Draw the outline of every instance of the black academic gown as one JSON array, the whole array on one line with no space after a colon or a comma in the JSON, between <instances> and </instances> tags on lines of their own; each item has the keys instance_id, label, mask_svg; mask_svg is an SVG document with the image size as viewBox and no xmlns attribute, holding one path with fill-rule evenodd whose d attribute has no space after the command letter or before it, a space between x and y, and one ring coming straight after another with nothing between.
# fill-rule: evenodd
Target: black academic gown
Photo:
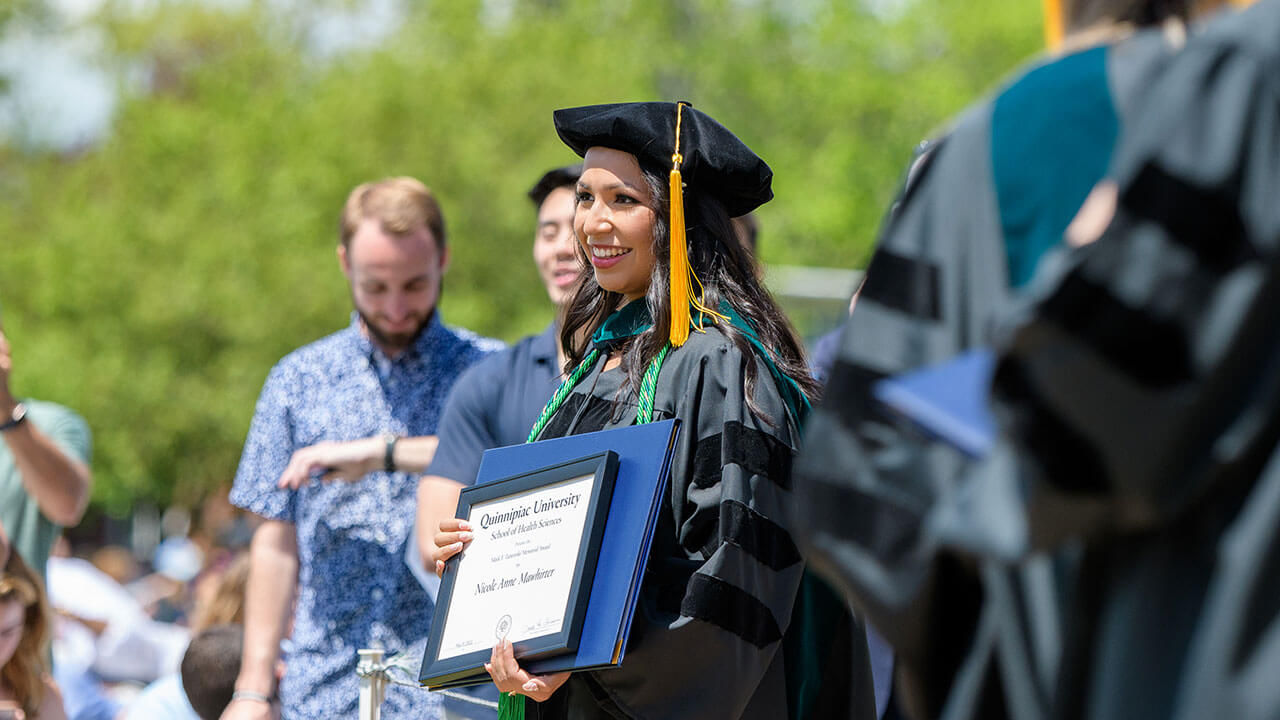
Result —
<instances>
[{"instance_id":1,"label":"black academic gown","mask_svg":"<svg viewBox=\"0 0 1280 720\"><path fill-rule=\"evenodd\" d=\"M668 354L658 379L652 420L678 418L683 422L672 462L669 500L659 520L627 654L620 669L574 673L547 703L526 705L531 716L553 718L672 718L777 720L790 717L788 682L794 694L797 657L821 658L820 676L810 680L824 692L809 694L806 717L874 718L874 705L863 631L846 613L818 635L809 623L807 644L787 641L805 622L791 623L798 596L809 599L815 591L803 582L805 567L791 535L791 461L797 447L797 424L766 363L755 353L743 354L718 328L711 326ZM632 425L636 416L635 395L618 389L627 379L621 368L603 372L605 352L543 429L541 439ZM634 303L607 327L606 350L648 324ZM749 363L758 371L753 398L762 412L755 414L747 408L745 378Z\"/></svg>"},{"instance_id":2,"label":"black academic gown","mask_svg":"<svg viewBox=\"0 0 1280 720\"><path fill-rule=\"evenodd\" d=\"M809 544L818 560L884 626L912 668L911 685L899 688L924 715L963 718L1271 718L1280 716L1280 591L1280 248L1280 45L1280 2L1265 0L1243 14L1222 19L1165 60L1125 101L1131 111L1111 172L1120 192L1116 219L1098 242L1042 269L1029 304L1014 312L1007 332L982 335L1003 349L994 387L1002 434L994 451L981 463L967 463L940 444L900 440L897 429L875 437L865 390L865 364L836 371L825 408L811 425L801 476L823 480L801 503L814 514ZM917 343L945 336L915 333Z\"/></svg>"},{"instance_id":3,"label":"black academic gown","mask_svg":"<svg viewBox=\"0 0 1280 720\"><path fill-rule=\"evenodd\" d=\"M1016 317L996 377L997 408L1003 416L1009 456L1021 459L1027 536L1033 547L1052 549L1073 538L1085 548L1059 680L1059 717L1119 718L1280 718L1280 463L1280 81L1280 1L1264 0L1245 12L1225 14L1174 55L1136 101L1137 122L1121 146L1111 173L1119 189L1117 216L1100 239L1047 273L1027 310Z\"/></svg>"}]
</instances>

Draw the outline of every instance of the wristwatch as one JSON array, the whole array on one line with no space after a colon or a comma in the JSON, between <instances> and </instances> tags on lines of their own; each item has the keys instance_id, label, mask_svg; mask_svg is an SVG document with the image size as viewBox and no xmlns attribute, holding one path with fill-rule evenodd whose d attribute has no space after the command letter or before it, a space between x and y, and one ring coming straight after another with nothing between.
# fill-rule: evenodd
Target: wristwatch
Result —
<instances>
[{"instance_id":1,"label":"wristwatch","mask_svg":"<svg viewBox=\"0 0 1280 720\"><path fill-rule=\"evenodd\" d=\"M24 403L16 403L13 409L10 418L4 422L0 424L0 432L6 432L18 426L24 422L26 418L27 409Z\"/></svg>"},{"instance_id":2,"label":"wristwatch","mask_svg":"<svg viewBox=\"0 0 1280 720\"><path fill-rule=\"evenodd\" d=\"M400 437L392 433L384 433L383 440L385 444L384 457L384 464L383 468L386 473L393 473L397 472L396 464L394 458L395 447Z\"/></svg>"}]
</instances>

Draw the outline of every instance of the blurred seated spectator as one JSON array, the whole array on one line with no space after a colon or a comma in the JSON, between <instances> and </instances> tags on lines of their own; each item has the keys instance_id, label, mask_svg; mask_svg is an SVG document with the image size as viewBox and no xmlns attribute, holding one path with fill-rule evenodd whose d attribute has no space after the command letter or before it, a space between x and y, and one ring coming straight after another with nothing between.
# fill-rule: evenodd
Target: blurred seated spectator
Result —
<instances>
[{"instance_id":1,"label":"blurred seated spectator","mask_svg":"<svg viewBox=\"0 0 1280 720\"><path fill-rule=\"evenodd\" d=\"M127 681L148 683L163 675L176 671L191 634L185 628L152 620L137 601L123 586L84 559L54 556L49 558L48 573L49 600L62 618L54 644L54 661L61 677L63 669L91 670L104 681Z\"/></svg>"},{"instance_id":2,"label":"blurred seated spectator","mask_svg":"<svg viewBox=\"0 0 1280 720\"><path fill-rule=\"evenodd\" d=\"M120 704L109 695L103 683L89 668L94 654L94 635L90 629L79 623L61 616L54 616L53 656L58 659L53 670L54 679L61 692L65 714L71 720L113 720L120 711ZM65 557L70 556L70 545L65 536L60 535L55 540L52 550L52 556ZM74 658L81 658L83 662L69 662Z\"/></svg>"},{"instance_id":3,"label":"blurred seated spectator","mask_svg":"<svg viewBox=\"0 0 1280 720\"><path fill-rule=\"evenodd\" d=\"M243 624L244 598L249 569L249 557L247 551L242 551L221 568L212 569L197 580L193 591L195 603L191 616L191 632L197 633L216 624Z\"/></svg>"},{"instance_id":4,"label":"blurred seated spectator","mask_svg":"<svg viewBox=\"0 0 1280 720\"><path fill-rule=\"evenodd\" d=\"M60 665L56 665L53 672L54 679L61 693L66 717L70 720L115 720L121 709L121 705L102 682L90 670Z\"/></svg>"},{"instance_id":5,"label":"blurred seated spectator","mask_svg":"<svg viewBox=\"0 0 1280 720\"><path fill-rule=\"evenodd\" d=\"M197 583L195 589L196 606L193 610L191 631L195 636L182 661L181 673L174 672L151 683L129 706L122 720L196 720L201 717L217 718L222 708L228 703L239 668L242 637L239 626L243 624L244 593L249 571L248 553L241 553L227 566L205 574ZM207 673L208 677L190 690L186 690L189 665L197 673ZM208 708L220 701L219 710L210 716L198 711L201 705L188 701L188 697L199 698ZM224 656L219 654L228 647L230 633L224 628L234 628L234 653ZM221 695L219 689L225 678L225 699ZM211 637L205 631L222 629Z\"/></svg>"},{"instance_id":6,"label":"blurred seated spectator","mask_svg":"<svg viewBox=\"0 0 1280 720\"><path fill-rule=\"evenodd\" d=\"M256 526L254 520L255 516L236 507L230 503L228 498L230 486L224 486L209 493L199 504L196 511L196 518L191 534L192 539L211 557L224 553L232 553L248 549Z\"/></svg>"},{"instance_id":7,"label":"blurred seated spectator","mask_svg":"<svg viewBox=\"0 0 1280 720\"><path fill-rule=\"evenodd\" d=\"M10 552L7 538L0 529L3 546L1 553L6 556L0 578L0 708L11 710L12 717L45 720L66 720L61 696L49 673L47 654L50 626L50 609L39 578L16 552Z\"/></svg>"},{"instance_id":8,"label":"blurred seated spectator","mask_svg":"<svg viewBox=\"0 0 1280 720\"><path fill-rule=\"evenodd\" d=\"M106 545L92 552L87 559L96 568L110 577L122 586L127 586L141 577L142 569L131 551L119 545ZM55 543L56 552L52 553L65 556L71 553L62 551L62 543L66 542L65 536L61 536Z\"/></svg>"},{"instance_id":9,"label":"blurred seated spectator","mask_svg":"<svg viewBox=\"0 0 1280 720\"><path fill-rule=\"evenodd\" d=\"M195 542L184 534L167 536L156 548L152 560L154 572L128 587L151 617L157 621L182 623L187 624L187 611L192 603L189 592L190 584L199 574L205 565L205 553Z\"/></svg>"},{"instance_id":10,"label":"blurred seated spectator","mask_svg":"<svg viewBox=\"0 0 1280 720\"><path fill-rule=\"evenodd\" d=\"M181 677L188 701L200 720L217 720L236 694L244 691L235 691L235 682L238 676L243 645L243 626L238 624L213 625L194 638L182 662ZM279 719L279 703L270 698L270 717Z\"/></svg>"}]
</instances>

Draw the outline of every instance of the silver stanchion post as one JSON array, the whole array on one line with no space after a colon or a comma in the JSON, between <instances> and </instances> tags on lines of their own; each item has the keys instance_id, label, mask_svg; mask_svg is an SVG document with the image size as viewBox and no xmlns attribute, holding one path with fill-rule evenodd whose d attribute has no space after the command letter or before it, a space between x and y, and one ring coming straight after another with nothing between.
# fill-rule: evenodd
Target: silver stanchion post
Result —
<instances>
[{"instance_id":1,"label":"silver stanchion post","mask_svg":"<svg viewBox=\"0 0 1280 720\"><path fill-rule=\"evenodd\" d=\"M383 649L362 649L357 651L359 658L357 669L359 680L359 720L380 720L380 708L385 696L387 677L383 665L384 653Z\"/></svg>"},{"instance_id":2,"label":"silver stanchion post","mask_svg":"<svg viewBox=\"0 0 1280 720\"><path fill-rule=\"evenodd\" d=\"M421 651L403 651L386 660L384 649L362 649L357 651L358 657L356 672L359 682L359 720L380 720L380 707L385 698L388 685L392 684L412 688L416 691L427 692L416 680L416 669L422 665ZM490 717L498 708L497 702L451 690L437 690L438 695L451 698L465 704L485 708L489 711L482 716Z\"/></svg>"}]
</instances>

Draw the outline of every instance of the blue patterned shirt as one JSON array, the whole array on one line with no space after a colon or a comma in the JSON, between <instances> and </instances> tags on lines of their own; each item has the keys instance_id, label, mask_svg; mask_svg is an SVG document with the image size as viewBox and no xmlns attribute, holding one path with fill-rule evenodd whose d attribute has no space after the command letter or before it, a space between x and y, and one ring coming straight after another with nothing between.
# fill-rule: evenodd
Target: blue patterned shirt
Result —
<instances>
[{"instance_id":1,"label":"blue patterned shirt","mask_svg":"<svg viewBox=\"0 0 1280 720\"><path fill-rule=\"evenodd\" d=\"M299 566L297 602L286 673L280 688L286 720L325 720L357 714L356 649L380 646L392 654L427 636L433 605L405 564L406 543L415 517L417 476L376 472L355 483L313 483L297 491L277 489L276 483L295 451L322 441L347 441L390 432L406 436L434 434L448 391L464 369L501 346L500 342L448 327L434 317L412 347L391 360L365 337L355 314L349 327L288 354L271 370L259 398L230 498L234 504L269 519L292 523L296 526ZM425 691L391 686L382 709L384 719L435 717L439 700Z\"/></svg>"}]
</instances>

